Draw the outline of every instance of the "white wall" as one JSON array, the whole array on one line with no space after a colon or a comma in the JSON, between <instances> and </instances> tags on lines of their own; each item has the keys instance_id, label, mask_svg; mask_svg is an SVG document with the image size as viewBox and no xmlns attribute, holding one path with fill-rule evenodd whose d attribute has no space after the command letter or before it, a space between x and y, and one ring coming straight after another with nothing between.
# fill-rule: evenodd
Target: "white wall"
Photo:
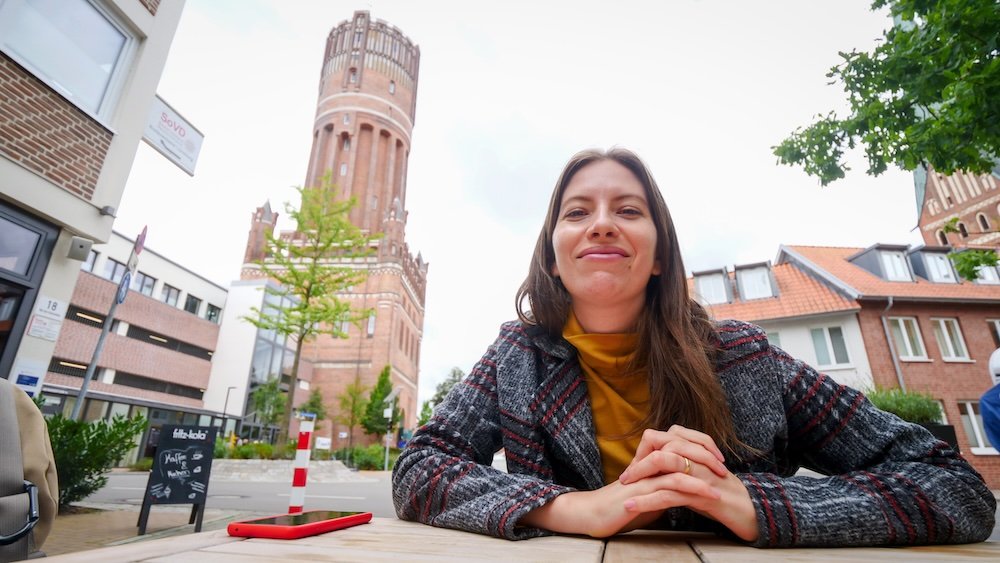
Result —
<instances>
[{"instance_id":1,"label":"white wall","mask_svg":"<svg viewBox=\"0 0 1000 563\"><path fill-rule=\"evenodd\" d=\"M257 330L253 325L240 317L250 314L251 307L260 307L263 301L265 280L244 280L232 282L229 290L227 305L223 313L217 346L212 362L211 377L203 398L205 409L221 412L225 406L227 415L240 416L248 392L249 376ZM229 392L229 400L226 404L227 389L231 386L236 387Z\"/></svg>"},{"instance_id":2,"label":"white wall","mask_svg":"<svg viewBox=\"0 0 1000 563\"><path fill-rule=\"evenodd\" d=\"M842 384L861 390L868 390L874 386L865 346L856 314L852 312L821 315L778 321L765 321L757 323L770 334L779 333L780 347L794 357L803 361ZM818 367L817 357L811 334L811 329L832 326L840 326L843 332L850 362L848 365Z\"/></svg>"}]
</instances>

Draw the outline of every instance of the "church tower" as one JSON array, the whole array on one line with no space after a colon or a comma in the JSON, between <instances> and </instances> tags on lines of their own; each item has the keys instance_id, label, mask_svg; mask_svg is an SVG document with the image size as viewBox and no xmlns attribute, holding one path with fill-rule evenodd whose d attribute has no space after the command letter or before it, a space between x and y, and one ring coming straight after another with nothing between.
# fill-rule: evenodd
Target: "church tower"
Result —
<instances>
[{"instance_id":1,"label":"church tower","mask_svg":"<svg viewBox=\"0 0 1000 563\"><path fill-rule=\"evenodd\" d=\"M303 345L302 359L312 363L312 386L320 389L331 415L339 414L338 398L349 384L357 380L370 392L383 368L388 365L393 388L399 390L397 406L404 412L403 427L410 430L416 427L419 353L423 326L427 264L420 255L414 256L406 243L406 174L415 111L420 49L398 29L380 20L372 21L367 11L357 11L351 20L335 25L328 37L320 77L317 109L313 125L313 141L304 186L318 186L327 174L345 197L353 197L358 202L351 214L352 222L366 232L383 234L374 244L376 252L361 265L367 271L367 280L341 295L356 310L370 310L372 315L358 326L350 326L347 340L324 335ZM326 420L317 435L332 437L334 449L347 446L347 427ZM364 444L368 439L360 428L354 428L353 444ZM260 226L268 218L257 216L271 211L259 209L252 224ZM254 277L254 267L244 267L244 277ZM248 242L247 257L254 250Z\"/></svg>"}]
</instances>

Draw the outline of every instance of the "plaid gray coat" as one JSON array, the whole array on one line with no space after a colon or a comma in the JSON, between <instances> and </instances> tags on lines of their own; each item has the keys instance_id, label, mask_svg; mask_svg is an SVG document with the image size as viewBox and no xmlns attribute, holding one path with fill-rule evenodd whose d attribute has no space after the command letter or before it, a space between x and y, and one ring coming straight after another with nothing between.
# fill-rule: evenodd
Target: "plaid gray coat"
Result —
<instances>
[{"instance_id":1,"label":"plaid gray coat","mask_svg":"<svg viewBox=\"0 0 1000 563\"><path fill-rule=\"evenodd\" d=\"M996 501L978 473L956 452L921 428L875 408L860 392L839 384L770 344L760 327L736 321L723 321L716 326L722 352L716 366L740 440L765 454L727 457L727 467L743 481L755 507L761 532L755 546L845 546L975 542L989 537L994 523ZM399 518L517 540L549 533L545 530L515 526L522 516L567 491L597 489L604 485L586 385L573 347L564 340L549 338L541 329L514 322L503 324L499 337L462 383L437 407L431 421L419 429L395 465L392 495ZM721 526L684 508L669 510L661 522L667 527L722 532ZM509 474L491 468L492 456L502 447L505 451ZM816 478L793 475L799 467L807 467L828 476Z\"/></svg>"}]
</instances>

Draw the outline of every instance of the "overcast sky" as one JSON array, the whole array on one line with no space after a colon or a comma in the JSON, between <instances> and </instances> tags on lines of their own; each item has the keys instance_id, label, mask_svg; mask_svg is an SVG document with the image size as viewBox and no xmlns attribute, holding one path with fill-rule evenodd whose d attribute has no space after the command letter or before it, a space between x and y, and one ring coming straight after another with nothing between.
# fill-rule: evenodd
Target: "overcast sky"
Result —
<instances>
[{"instance_id":1,"label":"overcast sky","mask_svg":"<svg viewBox=\"0 0 1000 563\"><path fill-rule=\"evenodd\" d=\"M422 1L188 0L157 92L206 135L193 179L146 145L140 145L114 228L131 238L148 223L147 247L224 286L238 278L252 212L268 198L276 210L292 199L306 172L322 57L329 30L361 8L401 29L421 50L417 106L407 180L408 243L430 263L421 362L421 400L427 399L452 365L468 372L495 337L501 322L514 318L513 297L524 275L552 187L565 161L578 149L618 145L636 150L650 165L676 221L688 272L774 259L780 244L848 246L918 242L912 176L897 170L869 179L862 158L854 159L848 178L824 189L798 169L777 166L770 147L818 113L844 108L843 93L824 76L842 51L869 50L890 20L868 10L869 0L725 1L721 0L496 2Z\"/></svg>"}]
</instances>

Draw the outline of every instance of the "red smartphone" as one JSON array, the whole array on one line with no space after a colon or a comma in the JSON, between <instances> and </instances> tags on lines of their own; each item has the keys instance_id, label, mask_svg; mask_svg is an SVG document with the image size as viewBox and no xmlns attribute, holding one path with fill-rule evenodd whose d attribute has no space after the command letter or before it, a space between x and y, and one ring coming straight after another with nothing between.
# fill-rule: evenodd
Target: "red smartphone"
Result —
<instances>
[{"instance_id":1,"label":"red smartphone","mask_svg":"<svg viewBox=\"0 0 1000 563\"><path fill-rule=\"evenodd\" d=\"M227 530L230 536L254 538L289 539L295 539L323 533L344 528L367 523L371 520L373 516L371 512L351 512L316 510L293 514L279 515L271 517L229 523Z\"/></svg>"}]
</instances>

